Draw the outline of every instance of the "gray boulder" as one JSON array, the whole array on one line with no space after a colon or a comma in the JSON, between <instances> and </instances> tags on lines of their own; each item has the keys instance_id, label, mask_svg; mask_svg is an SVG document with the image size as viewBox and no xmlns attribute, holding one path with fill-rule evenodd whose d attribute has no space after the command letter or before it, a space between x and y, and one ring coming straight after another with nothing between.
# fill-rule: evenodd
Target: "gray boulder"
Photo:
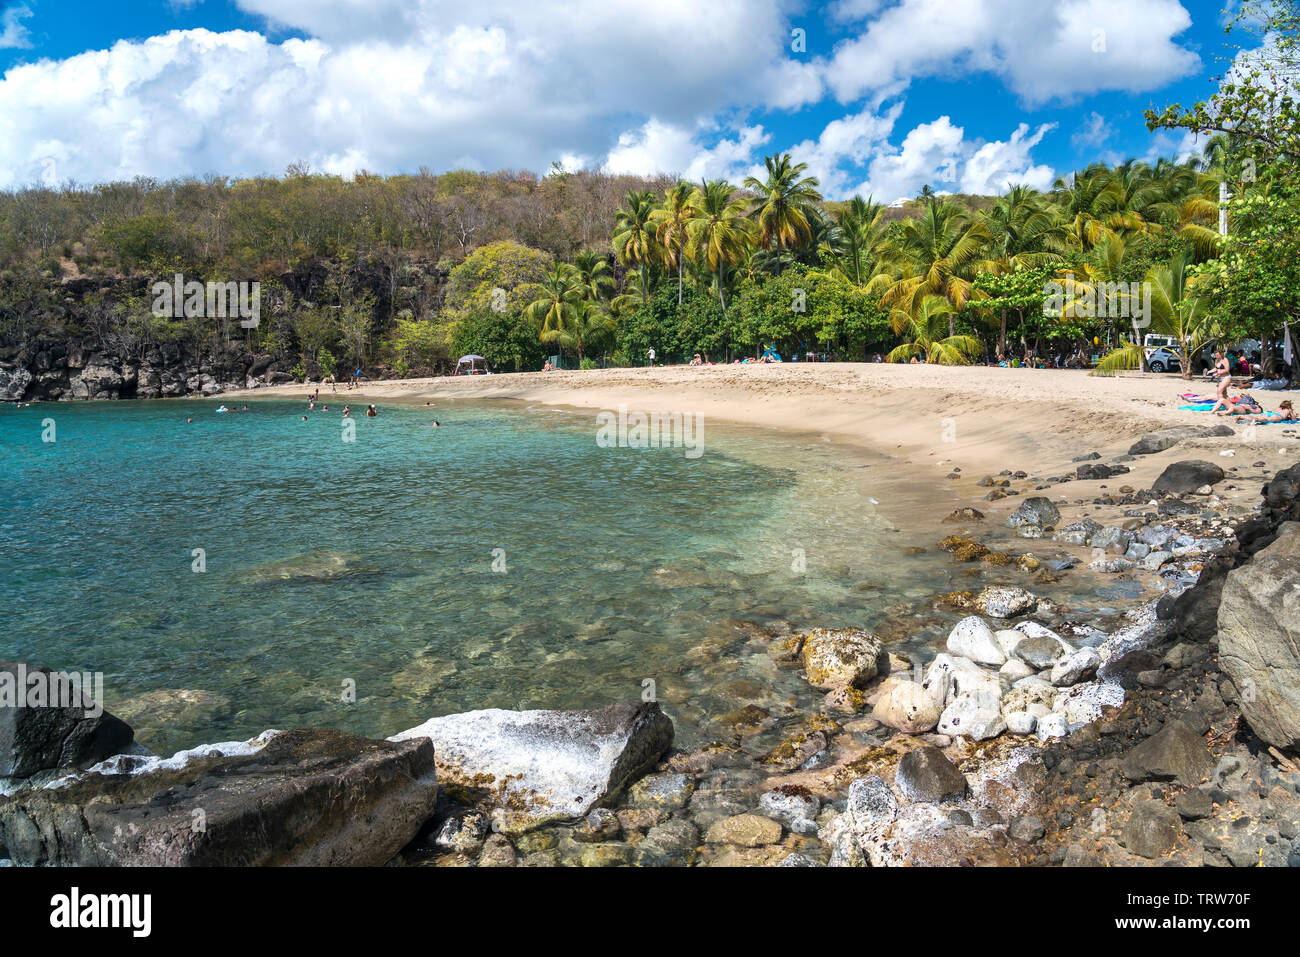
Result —
<instances>
[{"instance_id":1,"label":"gray boulder","mask_svg":"<svg viewBox=\"0 0 1300 957\"><path fill-rule=\"evenodd\" d=\"M129 725L100 707L68 676L38 665L0 660L0 785L8 778L10 788L43 772L81 768L132 749L134 734ZM44 698L34 698L38 688L44 690Z\"/></svg>"},{"instance_id":2,"label":"gray boulder","mask_svg":"<svg viewBox=\"0 0 1300 957\"><path fill-rule=\"evenodd\" d=\"M1170 464L1152 484L1153 491L1175 494L1182 494L1194 492L1203 486L1213 486L1224 478L1224 471L1213 463L1197 460L1188 460Z\"/></svg>"},{"instance_id":3,"label":"gray boulder","mask_svg":"<svg viewBox=\"0 0 1300 957\"><path fill-rule=\"evenodd\" d=\"M1186 439L1206 437L1224 437L1234 435L1234 430L1229 426L1221 424L1216 426L1179 426L1144 434L1129 448L1128 455L1148 455L1165 450Z\"/></svg>"},{"instance_id":4,"label":"gray boulder","mask_svg":"<svg viewBox=\"0 0 1300 957\"><path fill-rule=\"evenodd\" d=\"M1167 722L1158 733L1136 745L1122 761L1120 768L1124 776L1135 783L1153 780L1173 780L1186 787L1194 787L1202 782L1213 766L1205 739L1181 721L1175 719Z\"/></svg>"},{"instance_id":5,"label":"gray boulder","mask_svg":"<svg viewBox=\"0 0 1300 957\"><path fill-rule=\"evenodd\" d=\"M1224 583L1218 613L1219 662L1238 690L1241 710L1253 730L1266 742L1281 749L1300 748L1300 522L1286 522L1281 526L1276 540L1247 563L1229 572Z\"/></svg>"},{"instance_id":6,"label":"gray boulder","mask_svg":"<svg viewBox=\"0 0 1300 957\"><path fill-rule=\"evenodd\" d=\"M966 795L968 784L965 777L940 749L932 746L924 746L911 751L902 758L896 771L895 784L910 801L933 803L963 799Z\"/></svg>"},{"instance_id":7,"label":"gray boulder","mask_svg":"<svg viewBox=\"0 0 1300 957\"><path fill-rule=\"evenodd\" d=\"M432 746L426 740L392 743L366 739L328 728L266 733L250 741L204 746L166 759L120 756L41 788L25 790L0 801L0 841L17 863L31 865L119 866L381 865L398 853L433 814L438 794Z\"/></svg>"},{"instance_id":8,"label":"gray boulder","mask_svg":"<svg viewBox=\"0 0 1300 957\"><path fill-rule=\"evenodd\" d=\"M443 787L457 789L461 798L493 809L494 828L505 834L520 834L551 822L576 820L617 795L629 782L649 770L670 746L673 738L673 723L654 702L619 702L602 709L581 711L513 711L490 709L438 717L391 737L389 741L431 739L437 757L438 775Z\"/></svg>"},{"instance_id":9,"label":"gray boulder","mask_svg":"<svg viewBox=\"0 0 1300 957\"><path fill-rule=\"evenodd\" d=\"M1015 509L1007 519L1008 527L1031 526L1037 526L1041 527L1054 526L1060 519L1060 511L1047 497L1035 496L1028 499Z\"/></svg>"}]
</instances>

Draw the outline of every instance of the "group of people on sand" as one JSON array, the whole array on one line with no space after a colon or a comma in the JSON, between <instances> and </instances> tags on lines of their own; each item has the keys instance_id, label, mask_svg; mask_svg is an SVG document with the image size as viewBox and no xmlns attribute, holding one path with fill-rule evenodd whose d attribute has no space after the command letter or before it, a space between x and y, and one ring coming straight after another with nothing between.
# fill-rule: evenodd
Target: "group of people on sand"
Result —
<instances>
[{"instance_id":1,"label":"group of people on sand","mask_svg":"<svg viewBox=\"0 0 1300 957\"><path fill-rule=\"evenodd\" d=\"M1277 411L1267 411L1247 392L1233 398L1228 395L1233 379L1233 366L1224 350L1216 350L1214 354L1214 364L1210 375L1217 380L1216 400L1210 411L1218 415L1237 416L1248 416L1247 421L1259 424L1290 423L1298 421L1292 401L1288 399L1281 402Z\"/></svg>"}]
</instances>

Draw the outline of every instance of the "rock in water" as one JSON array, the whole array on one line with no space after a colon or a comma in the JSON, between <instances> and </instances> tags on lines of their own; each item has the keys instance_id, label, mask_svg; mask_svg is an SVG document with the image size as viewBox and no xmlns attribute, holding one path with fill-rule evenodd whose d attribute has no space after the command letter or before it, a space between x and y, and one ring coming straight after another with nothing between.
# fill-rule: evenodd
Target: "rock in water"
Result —
<instances>
[{"instance_id":1,"label":"rock in water","mask_svg":"<svg viewBox=\"0 0 1300 957\"><path fill-rule=\"evenodd\" d=\"M1231 436L1235 434L1234 430L1225 424L1212 427L1206 426L1180 426L1144 434L1128 451L1128 455L1143 455L1156 453L1169 448L1181 441L1190 438Z\"/></svg>"},{"instance_id":2,"label":"rock in water","mask_svg":"<svg viewBox=\"0 0 1300 957\"><path fill-rule=\"evenodd\" d=\"M1152 486L1153 491L1175 494L1194 492L1199 488L1207 485L1212 486L1224 478L1224 471L1213 463L1197 460L1175 462L1168 466L1155 481Z\"/></svg>"},{"instance_id":3,"label":"rock in water","mask_svg":"<svg viewBox=\"0 0 1300 957\"><path fill-rule=\"evenodd\" d=\"M390 742L426 738L433 741L441 785L458 800L493 807L496 828L507 834L519 834L553 821L571 821L585 816L592 808L617 795L627 783L652 767L673 742L673 723L654 702L619 702L602 709L582 711L513 711L490 709L438 717L389 738Z\"/></svg>"},{"instance_id":4,"label":"rock in water","mask_svg":"<svg viewBox=\"0 0 1300 957\"><path fill-rule=\"evenodd\" d=\"M45 772L84 767L131 749L134 735L130 725L98 707L85 692L94 690L81 688L67 676L39 665L0 660L0 784L5 778L15 784ZM45 689L43 698L34 697L38 688Z\"/></svg>"},{"instance_id":5,"label":"rock in water","mask_svg":"<svg viewBox=\"0 0 1300 957\"><path fill-rule=\"evenodd\" d=\"M1300 748L1300 522L1284 522L1275 541L1246 564L1228 573L1223 587L1218 615L1220 664L1238 690L1242 712L1253 730L1266 742L1281 749Z\"/></svg>"},{"instance_id":6,"label":"rock in water","mask_svg":"<svg viewBox=\"0 0 1300 957\"><path fill-rule=\"evenodd\" d=\"M1038 598L1025 589L1015 586L986 586L973 600L974 606L985 614L998 619L1007 619L1034 611L1038 604Z\"/></svg>"},{"instance_id":7,"label":"rock in water","mask_svg":"<svg viewBox=\"0 0 1300 957\"><path fill-rule=\"evenodd\" d=\"M925 746L911 751L903 757L898 766L895 779L896 786L910 801L935 803L962 799L967 794L967 779L937 747Z\"/></svg>"},{"instance_id":8,"label":"rock in water","mask_svg":"<svg viewBox=\"0 0 1300 957\"><path fill-rule=\"evenodd\" d=\"M1046 497L1036 496L1028 499L1012 512L1007 521L1007 525L1014 528L1024 525L1030 525L1042 527L1053 526L1061 519L1059 509Z\"/></svg>"},{"instance_id":9,"label":"rock in water","mask_svg":"<svg viewBox=\"0 0 1300 957\"><path fill-rule=\"evenodd\" d=\"M878 674L878 660L882 646L881 639L862 629L816 629L808 634L803 646L802 656L809 684L827 691L847 686L862 687Z\"/></svg>"},{"instance_id":10,"label":"rock in water","mask_svg":"<svg viewBox=\"0 0 1300 957\"><path fill-rule=\"evenodd\" d=\"M393 857L432 815L438 798L433 749L426 740L395 743L371 740L329 729L266 732L253 740L200 747L165 759L120 756L41 789L21 792L0 802L0 842L18 863L37 865L120 866L381 865Z\"/></svg>"}]
</instances>

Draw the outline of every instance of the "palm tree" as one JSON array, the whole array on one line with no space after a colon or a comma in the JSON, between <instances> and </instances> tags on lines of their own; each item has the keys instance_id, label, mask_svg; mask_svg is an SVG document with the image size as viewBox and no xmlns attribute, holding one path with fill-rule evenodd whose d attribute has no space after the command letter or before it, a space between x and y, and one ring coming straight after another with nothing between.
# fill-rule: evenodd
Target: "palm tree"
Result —
<instances>
[{"instance_id":1,"label":"palm tree","mask_svg":"<svg viewBox=\"0 0 1300 957\"><path fill-rule=\"evenodd\" d=\"M576 350L580 367L586 349L613 333L617 328L617 320L597 303L583 299L568 314L564 324L542 329L540 336L542 342L557 342L562 348L567 347Z\"/></svg>"},{"instance_id":2,"label":"palm tree","mask_svg":"<svg viewBox=\"0 0 1300 957\"><path fill-rule=\"evenodd\" d=\"M539 334L541 341L550 341L571 328L579 321L579 315L585 303L584 288L579 270L571 264L556 262L540 284L545 295L525 308L525 318L540 330Z\"/></svg>"},{"instance_id":3,"label":"palm tree","mask_svg":"<svg viewBox=\"0 0 1300 957\"><path fill-rule=\"evenodd\" d=\"M1041 193L1023 185L1014 185L982 217L990 236L986 254L989 258L983 266L985 271L997 274L1009 273L1021 268L1035 268L1061 261L1060 251L1067 247L1068 233L1056 210ZM1003 308L1000 315L998 350L1000 354L1006 352L1007 310Z\"/></svg>"},{"instance_id":4,"label":"palm tree","mask_svg":"<svg viewBox=\"0 0 1300 957\"><path fill-rule=\"evenodd\" d=\"M613 273L605 256L590 250L585 250L575 254L574 265L578 271L585 295L593 301L600 302L607 301L613 293L615 286Z\"/></svg>"},{"instance_id":5,"label":"palm tree","mask_svg":"<svg viewBox=\"0 0 1300 957\"><path fill-rule=\"evenodd\" d=\"M877 292L886 287L891 279L891 272L886 258L887 242L887 224L884 219L885 207L869 198L865 200L855 195L847 204L835 212L833 224L819 248L831 263L830 271L856 286L869 292Z\"/></svg>"},{"instance_id":6,"label":"palm tree","mask_svg":"<svg viewBox=\"0 0 1300 957\"><path fill-rule=\"evenodd\" d=\"M694 215L688 224L690 258L709 270L716 279L721 306L725 313L724 271L744 259L745 250L750 241L750 223L745 218L745 200L735 197L734 187L724 180L703 181L691 196L690 205Z\"/></svg>"},{"instance_id":7,"label":"palm tree","mask_svg":"<svg viewBox=\"0 0 1300 957\"><path fill-rule=\"evenodd\" d=\"M1182 250L1167 265L1153 266L1144 279L1151 292L1150 328L1155 332L1172 337L1176 340L1183 378L1191 380L1193 359L1219 333L1207 299L1196 294L1192 277L1187 273L1192 261L1192 252ZM1101 360L1093 373L1099 375L1112 375L1122 370L1140 368L1146 359L1144 349L1140 341L1126 342Z\"/></svg>"},{"instance_id":8,"label":"palm tree","mask_svg":"<svg viewBox=\"0 0 1300 957\"><path fill-rule=\"evenodd\" d=\"M956 335L951 329L953 306L943 295L931 294L924 297L915 312L900 308L894 309L890 317L895 333L902 335L905 341L888 354L888 362L908 362L914 357L924 356L924 362L945 365L964 365L983 348L979 338L966 335ZM948 334L944 336L946 324Z\"/></svg>"},{"instance_id":9,"label":"palm tree","mask_svg":"<svg viewBox=\"0 0 1300 957\"><path fill-rule=\"evenodd\" d=\"M689 252L689 236L688 227L693 215L691 200L693 188L685 182L681 182L666 189L662 203L651 211L649 221L654 227L654 234L664 261L677 269L679 289L678 306L682 303L684 262Z\"/></svg>"},{"instance_id":10,"label":"palm tree","mask_svg":"<svg viewBox=\"0 0 1300 957\"><path fill-rule=\"evenodd\" d=\"M629 275L635 271L643 302L648 301L649 272L657 257L658 247L650 217L654 204L654 194L648 191L629 191L624 198L625 206L617 210L612 245L618 262L629 270Z\"/></svg>"},{"instance_id":11,"label":"palm tree","mask_svg":"<svg viewBox=\"0 0 1300 957\"><path fill-rule=\"evenodd\" d=\"M803 176L808 164L794 164L789 153L765 158L766 180L760 180L752 176L746 178L743 186L757 193L750 212L757 225L759 245L768 250L791 250L812 242L813 232L810 216L814 214L814 204L823 200L818 188L819 182L816 177Z\"/></svg>"},{"instance_id":12,"label":"palm tree","mask_svg":"<svg viewBox=\"0 0 1300 957\"><path fill-rule=\"evenodd\" d=\"M897 240L891 246L891 257L903 271L903 277L895 281L881 298L882 305L901 308L910 315L917 316L926 297L936 295L946 298L955 310L960 310L977 291L973 289L971 278L981 259L991 238L988 228L983 222L971 218L964 208L951 201L942 202L931 196L920 218L906 220ZM949 313L949 336L955 335L954 316Z\"/></svg>"}]
</instances>

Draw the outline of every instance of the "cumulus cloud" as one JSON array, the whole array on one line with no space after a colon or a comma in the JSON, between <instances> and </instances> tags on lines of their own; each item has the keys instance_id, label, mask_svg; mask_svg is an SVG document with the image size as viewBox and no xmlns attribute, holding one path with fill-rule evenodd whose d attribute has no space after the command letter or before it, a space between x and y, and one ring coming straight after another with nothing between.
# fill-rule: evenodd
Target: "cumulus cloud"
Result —
<instances>
[{"instance_id":1,"label":"cumulus cloud","mask_svg":"<svg viewBox=\"0 0 1300 957\"><path fill-rule=\"evenodd\" d=\"M991 72L1028 103L1035 104L1106 90L1138 91L1151 89L1187 75L1199 67L1199 56L1178 44L1177 37L1191 26L1190 16L1177 0L964 0L905 0L864 21L862 33L836 46L825 67L828 86L842 102L849 102L880 86L918 76L952 75L973 70Z\"/></svg>"},{"instance_id":2,"label":"cumulus cloud","mask_svg":"<svg viewBox=\"0 0 1300 957\"><path fill-rule=\"evenodd\" d=\"M743 127L731 138L722 137L712 146L703 145L702 136L709 131L692 131L652 118L640 127L623 133L601 165L610 172L620 174L653 175L663 173L676 173L691 181L724 177L733 181L741 179L757 151L772 138L761 126Z\"/></svg>"}]
</instances>

